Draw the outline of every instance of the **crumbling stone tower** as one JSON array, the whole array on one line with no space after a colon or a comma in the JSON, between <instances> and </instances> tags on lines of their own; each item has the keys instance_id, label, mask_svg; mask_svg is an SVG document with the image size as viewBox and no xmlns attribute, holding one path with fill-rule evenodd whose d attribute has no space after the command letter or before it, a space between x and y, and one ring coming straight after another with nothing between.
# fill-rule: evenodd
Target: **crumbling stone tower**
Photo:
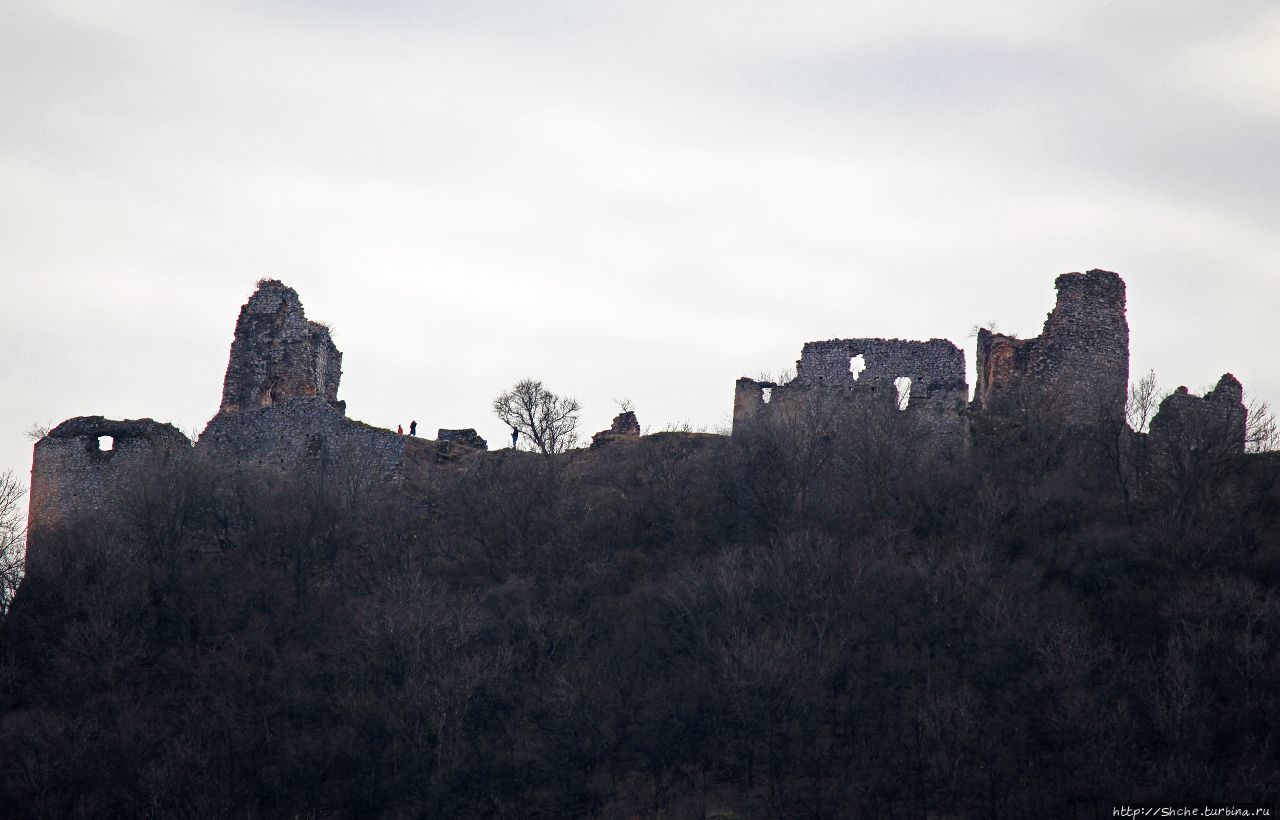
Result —
<instances>
[{"instance_id":1,"label":"crumbling stone tower","mask_svg":"<svg viewBox=\"0 0 1280 820\"><path fill-rule=\"evenodd\" d=\"M342 356L324 325L307 320L297 291L277 280L263 279L240 313L233 338L220 409L198 438L197 449L235 471L271 469L280 471L328 469L359 472L370 480L381 481L398 477L404 460L406 437L347 418L345 403L337 399Z\"/></svg>"},{"instance_id":2,"label":"crumbling stone tower","mask_svg":"<svg viewBox=\"0 0 1280 820\"><path fill-rule=\"evenodd\" d=\"M220 412L231 412L268 406L297 396L315 396L335 402L341 374L342 355L333 342L327 326L306 320L297 291L277 280L265 279L260 281L254 294L242 308L237 322L225 379Z\"/></svg>"},{"instance_id":3,"label":"crumbling stone tower","mask_svg":"<svg viewBox=\"0 0 1280 820\"><path fill-rule=\"evenodd\" d=\"M1001 416L1024 409L1037 414L1054 414L1069 424L1122 424L1128 389L1129 342L1124 282L1117 273L1095 269L1084 273L1064 273L1056 278L1057 300L1054 309L1048 314L1041 336L1025 340L983 329L978 332L974 405L981 411Z\"/></svg>"}]
</instances>

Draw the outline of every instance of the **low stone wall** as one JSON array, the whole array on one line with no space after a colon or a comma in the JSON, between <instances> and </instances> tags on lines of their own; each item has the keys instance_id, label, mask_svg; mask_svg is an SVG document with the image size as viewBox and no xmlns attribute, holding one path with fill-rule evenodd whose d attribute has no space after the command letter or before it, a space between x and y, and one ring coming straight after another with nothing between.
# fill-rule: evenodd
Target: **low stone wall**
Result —
<instances>
[{"instance_id":1,"label":"low stone wall","mask_svg":"<svg viewBox=\"0 0 1280 820\"><path fill-rule=\"evenodd\" d=\"M262 468L285 470L324 464L343 470L353 470L380 481L396 480L400 476L408 437L347 418L333 403L318 397L299 397L253 410L220 413L211 420L196 442L197 451L215 459L233 471L256 470Z\"/></svg>"}]
</instances>

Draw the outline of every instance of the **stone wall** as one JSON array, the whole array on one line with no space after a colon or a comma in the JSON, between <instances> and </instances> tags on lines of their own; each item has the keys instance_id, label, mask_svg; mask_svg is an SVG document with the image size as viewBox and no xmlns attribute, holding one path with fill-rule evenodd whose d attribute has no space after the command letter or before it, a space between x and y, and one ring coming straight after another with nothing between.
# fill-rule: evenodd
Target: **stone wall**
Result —
<instances>
[{"instance_id":1,"label":"stone wall","mask_svg":"<svg viewBox=\"0 0 1280 820\"><path fill-rule=\"evenodd\" d=\"M766 381L759 381L745 377L736 380L732 420L734 433L739 432L754 419L766 411L773 389L777 387L777 383Z\"/></svg>"},{"instance_id":2,"label":"stone wall","mask_svg":"<svg viewBox=\"0 0 1280 820\"><path fill-rule=\"evenodd\" d=\"M1150 439L1152 451L1158 454L1167 454L1175 451L1244 453L1246 441L1247 410L1243 402L1243 389L1241 384L1231 373L1222 376L1215 387L1202 397L1192 394L1183 385L1164 399L1150 425Z\"/></svg>"},{"instance_id":3,"label":"stone wall","mask_svg":"<svg viewBox=\"0 0 1280 820\"><path fill-rule=\"evenodd\" d=\"M436 454L436 461L441 462L454 461L468 456L474 453L488 450L487 441L476 432L475 428L463 428L459 429L439 428L437 433Z\"/></svg>"},{"instance_id":4,"label":"stone wall","mask_svg":"<svg viewBox=\"0 0 1280 820\"><path fill-rule=\"evenodd\" d=\"M627 410L620 413L613 419L610 428L593 434L591 447L596 448L616 439L637 438L641 435L641 429L635 412Z\"/></svg>"},{"instance_id":5,"label":"stone wall","mask_svg":"<svg viewBox=\"0 0 1280 820\"><path fill-rule=\"evenodd\" d=\"M297 292L277 280L262 280L254 293L241 310L236 326L225 378L220 412L232 412L262 407L300 396L316 396L335 402L341 374L342 354L334 344L326 326L306 320Z\"/></svg>"},{"instance_id":6,"label":"stone wall","mask_svg":"<svg viewBox=\"0 0 1280 820\"><path fill-rule=\"evenodd\" d=\"M952 455L964 448L968 433L964 413L968 395L963 352L946 339L919 341L873 338L854 338L807 342L797 363L795 378L783 385L743 378L736 381L733 423L734 434L740 434L756 419L778 413L783 408L810 395L837 398L848 411L880 403L887 409L899 408L921 430L921 444ZM900 404L899 387L905 388L904 400Z\"/></svg>"},{"instance_id":7,"label":"stone wall","mask_svg":"<svg viewBox=\"0 0 1280 820\"><path fill-rule=\"evenodd\" d=\"M436 440L442 443L458 444L480 450L488 450L487 441L480 436L474 428L450 429L439 427Z\"/></svg>"},{"instance_id":8,"label":"stone wall","mask_svg":"<svg viewBox=\"0 0 1280 820\"><path fill-rule=\"evenodd\" d=\"M196 448L236 473L264 468L280 470L309 469L321 463L335 469L355 472L377 481L393 481L399 478L405 458L407 436L349 419L331 402L319 397L302 396L250 410L220 413L212 419L198 438Z\"/></svg>"},{"instance_id":9,"label":"stone wall","mask_svg":"<svg viewBox=\"0 0 1280 820\"><path fill-rule=\"evenodd\" d=\"M986 413L1005 414L1024 409L1037 413L1055 413L1071 424L1119 424L1123 419L1128 386L1129 334L1125 312L1125 282L1115 273L1092 269L1086 273L1065 273L1056 278L1057 299L1040 336L1025 340L981 329L977 340L975 406Z\"/></svg>"},{"instance_id":10,"label":"stone wall","mask_svg":"<svg viewBox=\"0 0 1280 820\"><path fill-rule=\"evenodd\" d=\"M44 539L62 527L89 520L105 525L120 521L124 501L131 484L140 473L174 457L175 453L191 449L190 440L173 426L148 419L119 421L93 416L73 418L63 422L43 436L34 446L29 505L29 561L39 564ZM110 449L100 447L100 438L112 437Z\"/></svg>"}]
</instances>

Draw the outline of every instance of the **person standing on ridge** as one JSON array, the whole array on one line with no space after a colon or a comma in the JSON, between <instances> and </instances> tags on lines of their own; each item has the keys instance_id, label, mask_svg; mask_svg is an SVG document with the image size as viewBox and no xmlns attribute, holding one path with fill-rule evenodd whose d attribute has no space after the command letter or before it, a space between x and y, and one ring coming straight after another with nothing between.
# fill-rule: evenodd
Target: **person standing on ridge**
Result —
<instances>
[{"instance_id":1,"label":"person standing on ridge","mask_svg":"<svg viewBox=\"0 0 1280 820\"><path fill-rule=\"evenodd\" d=\"M416 436L416 432L417 426L416 420L412 420L410 424L409 431L409 436Z\"/></svg>"},{"instance_id":2,"label":"person standing on ridge","mask_svg":"<svg viewBox=\"0 0 1280 820\"><path fill-rule=\"evenodd\" d=\"M397 424L397 430L398 431L396 431L398 435L403 435L404 431L402 425Z\"/></svg>"},{"instance_id":3,"label":"person standing on ridge","mask_svg":"<svg viewBox=\"0 0 1280 820\"><path fill-rule=\"evenodd\" d=\"M511 435L512 439L512 448L516 450L519 434L519 430L513 426Z\"/></svg>"}]
</instances>

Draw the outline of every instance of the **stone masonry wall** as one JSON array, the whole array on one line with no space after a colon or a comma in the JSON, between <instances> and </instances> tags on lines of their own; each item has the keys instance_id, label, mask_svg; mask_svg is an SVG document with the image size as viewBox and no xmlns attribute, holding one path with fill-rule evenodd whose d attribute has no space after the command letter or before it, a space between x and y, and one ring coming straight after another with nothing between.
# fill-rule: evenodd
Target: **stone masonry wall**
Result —
<instances>
[{"instance_id":1,"label":"stone masonry wall","mask_svg":"<svg viewBox=\"0 0 1280 820\"><path fill-rule=\"evenodd\" d=\"M316 396L335 402L341 374L342 354L334 344L326 326L306 320L297 292L277 280L262 280L239 314L227 368L220 413L258 408L300 396Z\"/></svg>"},{"instance_id":2,"label":"stone masonry wall","mask_svg":"<svg viewBox=\"0 0 1280 820\"><path fill-rule=\"evenodd\" d=\"M743 376L736 381L732 420L734 433L738 432L745 426L762 413L766 412L768 404L765 399L766 391L770 392L779 385L772 382L754 380Z\"/></svg>"},{"instance_id":3,"label":"stone masonry wall","mask_svg":"<svg viewBox=\"0 0 1280 820\"><path fill-rule=\"evenodd\" d=\"M29 561L38 565L44 540L61 527L89 519L105 525L120 520L123 498L138 473L192 447L189 439L174 427L148 419L119 421L93 416L68 419L48 432L34 445L29 504ZM110 436L114 440L111 449L100 449L99 437Z\"/></svg>"},{"instance_id":4,"label":"stone masonry wall","mask_svg":"<svg viewBox=\"0 0 1280 820\"><path fill-rule=\"evenodd\" d=\"M1164 399L1150 425L1150 440L1154 453L1165 454L1180 450L1204 453L1209 451L1243 453L1246 442L1247 410L1243 402L1243 389L1241 384L1231 373L1222 376L1213 390L1201 397L1190 393L1184 385Z\"/></svg>"},{"instance_id":5,"label":"stone masonry wall","mask_svg":"<svg viewBox=\"0 0 1280 820\"><path fill-rule=\"evenodd\" d=\"M1026 408L1038 413L1057 412L1068 424L1119 423L1123 418L1128 386L1129 334L1125 313L1126 301L1124 281L1115 273L1092 269L1086 273L1065 273L1056 278L1057 304L1048 315L1041 336L1024 340L980 329L977 344L977 384L973 403L982 411L999 414Z\"/></svg>"},{"instance_id":6,"label":"stone masonry wall","mask_svg":"<svg viewBox=\"0 0 1280 820\"><path fill-rule=\"evenodd\" d=\"M615 440L640 437L642 431L634 411L627 410L618 414L612 421L610 428L593 434L591 448L597 448Z\"/></svg>"},{"instance_id":7,"label":"stone masonry wall","mask_svg":"<svg viewBox=\"0 0 1280 820\"><path fill-rule=\"evenodd\" d=\"M278 470L309 469L323 463L334 469L352 471L379 481L395 480L400 477L405 457L407 436L349 419L324 398L301 396L255 409L220 413L212 419L198 438L197 450L221 462L235 473L266 468Z\"/></svg>"},{"instance_id":8,"label":"stone masonry wall","mask_svg":"<svg viewBox=\"0 0 1280 820\"><path fill-rule=\"evenodd\" d=\"M919 341L872 338L852 338L805 343L792 381L779 385L742 378L735 384L734 433L739 434L752 420L815 391L838 397L851 407L879 401L888 407L897 406L897 379L910 379L907 403L902 412L918 424L924 438L937 451L955 454L967 442L967 424L963 415L968 396L963 351L943 338ZM851 369L852 359L861 356L863 369L855 376Z\"/></svg>"},{"instance_id":9,"label":"stone masonry wall","mask_svg":"<svg viewBox=\"0 0 1280 820\"><path fill-rule=\"evenodd\" d=\"M277 280L263 280L239 314L226 374L221 408L199 437L196 447L236 471L266 468L279 470L329 468L359 472L377 480L394 480L400 477L404 463L405 437L345 417L345 404L337 400L342 357L324 325L306 320L297 292Z\"/></svg>"}]
</instances>

